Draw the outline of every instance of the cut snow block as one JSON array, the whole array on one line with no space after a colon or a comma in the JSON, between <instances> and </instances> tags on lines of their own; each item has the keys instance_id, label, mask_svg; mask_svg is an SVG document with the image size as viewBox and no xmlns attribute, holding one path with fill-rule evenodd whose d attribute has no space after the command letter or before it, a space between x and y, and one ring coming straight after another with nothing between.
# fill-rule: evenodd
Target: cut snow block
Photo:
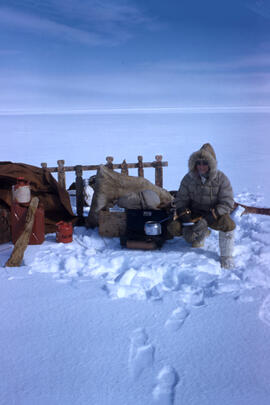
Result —
<instances>
[{"instance_id":1,"label":"cut snow block","mask_svg":"<svg viewBox=\"0 0 270 405\"><path fill-rule=\"evenodd\" d=\"M126 231L126 212L113 212L102 210L99 213L99 221L98 219L99 227L99 233L101 236L108 237L117 237L124 236Z\"/></svg>"}]
</instances>

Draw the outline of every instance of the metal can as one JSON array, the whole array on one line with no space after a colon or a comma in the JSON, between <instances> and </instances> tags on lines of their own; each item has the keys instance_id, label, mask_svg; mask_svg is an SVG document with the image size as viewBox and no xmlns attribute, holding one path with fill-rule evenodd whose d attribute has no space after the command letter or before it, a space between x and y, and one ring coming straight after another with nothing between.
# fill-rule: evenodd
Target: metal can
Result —
<instances>
[{"instance_id":1,"label":"metal can","mask_svg":"<svg viewBox=\"0 0 270 405\"><path fill-rule=\"evenodd\" d=\"M57 228L56 233L56 241L59 243L68 243L72 242L73 238L73 230L72 223L68 222L61 221L56 224Z\"/></svg>"},{"instance_id":2,"label":"metal can","mask_svg":"<svg viewBox=\"0 0 270 405\"><path fill-rule=\"evenodd\" d=\"M24 206L15 202L13 202L11 206L11 230L12 242L14 245L23 232L25 228L26 218L27 214L28 206ZM39 204L35 214L34 224L33 225L29 241L29 245L33 245L42 244L45 238L45 226L44 209L42 205L43 204Z\"/></svg>"}]
</instances>

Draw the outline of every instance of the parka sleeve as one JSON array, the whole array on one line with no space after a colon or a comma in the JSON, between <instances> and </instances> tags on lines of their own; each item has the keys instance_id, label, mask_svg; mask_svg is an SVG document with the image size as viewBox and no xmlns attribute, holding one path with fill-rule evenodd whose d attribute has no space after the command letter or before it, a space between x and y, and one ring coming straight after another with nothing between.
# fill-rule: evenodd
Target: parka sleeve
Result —
<instances>
[{"instance_id":1,"label":"parka sleeve","mask_svg":"<svg viewBox=\"0 0 270 405\"><path fill-rule=\"evenodd\" d=\"M229 213L233 210L234 206L234 202L233 191L230 181L224 173L220 172L220 186L218 196L218 202L215 208L216 208L217 212L219 215L223 215Z\"/></svg>"},{"instance_id":2,"label":"parka sleeve","mask_svg":"<svg viewBox=\"0 0 270 405\"><path fill-rule=\"evenodd\" d=\"M180 186L175 198L175 203L176 209L178 213L183 211L187 208L189 207L191 199L190 196L190 191L189 193L187 174L182 180L180 184Z\"/></svg>"}]
</instances>

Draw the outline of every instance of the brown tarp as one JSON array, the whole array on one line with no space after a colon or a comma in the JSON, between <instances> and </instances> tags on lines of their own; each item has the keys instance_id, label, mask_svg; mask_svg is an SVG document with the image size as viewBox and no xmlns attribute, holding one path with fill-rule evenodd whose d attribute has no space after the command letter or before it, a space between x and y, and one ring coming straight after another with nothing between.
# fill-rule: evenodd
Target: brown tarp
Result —
<instances>
[{"instance_id":1,"label":"brown tarp","mask_svg":"<svg viewBox=\"0 0 270 405\"><path fill-rule=\"evenodd\" d=\"M12 195L11 188L16 182L18 177L23 177L30 182L31 192L31 196L37 196L44 208L45 214L45 233L55 232L56 228L56 223L62 220L74 223L76 223L77 217L73 214L68 193L65 189L61 187L48 170L27 164L7 162L0 162L0 206L6 208L10 208L12 200Z\"/></svg>"}]
</instances>

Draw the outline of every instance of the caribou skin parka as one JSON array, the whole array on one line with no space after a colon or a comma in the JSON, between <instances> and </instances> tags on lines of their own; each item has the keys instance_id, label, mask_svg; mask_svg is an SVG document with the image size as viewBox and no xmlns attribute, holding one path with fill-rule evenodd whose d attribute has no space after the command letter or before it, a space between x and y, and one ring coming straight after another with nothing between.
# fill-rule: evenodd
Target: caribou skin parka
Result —
<instances>
[{"instance_id":1,"label":"caribou skin parka","mask_svg":"<svg viewBox=\"0 0 270 405\"><path fill-rule=\"evenodd\" d=\"M188 163L189 171L182 180L176 196L175 203L178 214L188 208L190 209L193 215L207 215L210 209L214 208L218 216L222 216L226 214L230 214L233 209L234 205L233 190L230 182L226 175L221 171L217 169L217 164L216 155L212 146L208 143L206 143L197 151L191 154ZM205 178L201 178L196 169L196 161L205 160L208 162L209 170Z\"/></svg>"}]
</instances>

